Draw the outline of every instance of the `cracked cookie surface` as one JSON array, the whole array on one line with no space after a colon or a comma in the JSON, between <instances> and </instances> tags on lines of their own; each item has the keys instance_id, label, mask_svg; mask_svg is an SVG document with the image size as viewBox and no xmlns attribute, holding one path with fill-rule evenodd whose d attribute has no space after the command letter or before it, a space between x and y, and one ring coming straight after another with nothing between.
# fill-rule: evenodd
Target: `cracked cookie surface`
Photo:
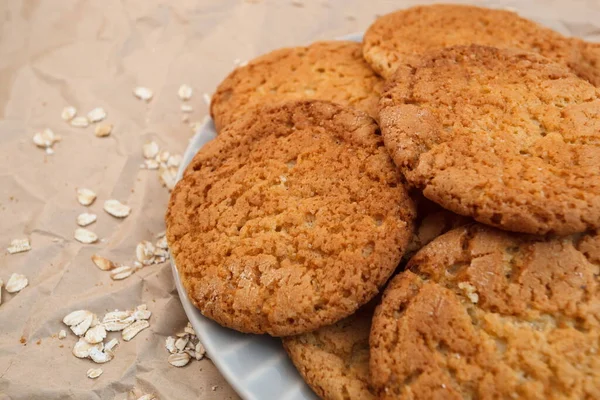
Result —
<instances>
[{"instance_id":1,"label":"cracked cookie surface","mask_svg":"<svg viewBox=\"0 0 600 400\"><path fill-rule=\"evenodd\" d=\"M227 126L217 138L203 147L189 165L184 176L172 193L166 217L168 243L190 300L206 315L223 325L243 332L266 333L276 336L298 334L332 324L350 315L376 295L398 264L412 234L415 209L401 180L401 176L387 153L375 122L364 113L330 103L317 101L301 101L261 109Z\"/></svg>"},{"instance_id":2,"label":"cracked cookie surface","mask_svg":"<svg viewBox=\"0 0 600 400\"><path fill-rule=\"evenodd\" d=\"M600 227L600 101L598 88L568 72L566 68L536 54L478 46L448 48L416 59L409 65L402 66L387 84L380 102L380 122L385 144L409 183L422 190L425 197L458 214L469 216L480 222L508 230L539 234L551 233L568 234Z\"/></svg>"},{"instance_id":3,"label":"cracked cookie surface","mask_svg":"<svg viewBox=\"0 0 600 400\"><path fill-rule=\"evenodd\" d=\"M358 310L355 314L340 321L333 325L324 327L312 332L283 338L283 344L294 364L304 379L320 398L327 400L344 400L348 399L365 400L372 400L376 398L370 385L369 370L369 335L372 317L375 305L372 301Z\"/></svg>"},{"instance_id":4,"label":"cracked cookie surface","mask_svg":"<svg viewBox=\"0 0 600 400\"><path fill-rule=\"evenodd\" d=\"M279 49L251 61L248 65L238 68L223 80L212 97L211 106L211 113L218 131L247 112L251 112L257 106L293 100L313 99L330 101L366 112L373 117L377 118L377 103L384 82L370 67L362 56L362 45L356 42L346 41L324 41L314 43L308 46Z\"/></svg>"},{"instance_id":5,"label":"cracked cookie surface","mask_svg":"<svg viewBox=\"0 0 600 400\"><path fill-rule=\"evenodd\" d=\"M565 37L557 32L519 16L514 12L463 5L439 4L427 6L420 6L394 12L378 18L369 28L365 34L363 42L363 53L365 58L382 77L389 78L400 65L406 62L407 57L458 45L467 46L473 44L503 48L515 48L538 53L570 68L574 73L596 85L600 84L600 69L595 61L597 53L580 46L581 39Z\"/></svg>"},{"instance_id":6,"label":"cracked cookie surface","mask_svg":"<svg viewBox=\"0 0 600 400\"><path fill-rule=\"evenodd\" d=\"M600 268L600 234L596 232L559 238L547 238L506 232L475 224L451 231L433 241L414 256L404 272L394 278L384 292L382 303L376 310L370 337L372 382L381 398L431 399L496 398L547 399L591 399L600 397L600 357L598 353L600 337L600 289L598 279Z\"/></svg>"}]
</instances>

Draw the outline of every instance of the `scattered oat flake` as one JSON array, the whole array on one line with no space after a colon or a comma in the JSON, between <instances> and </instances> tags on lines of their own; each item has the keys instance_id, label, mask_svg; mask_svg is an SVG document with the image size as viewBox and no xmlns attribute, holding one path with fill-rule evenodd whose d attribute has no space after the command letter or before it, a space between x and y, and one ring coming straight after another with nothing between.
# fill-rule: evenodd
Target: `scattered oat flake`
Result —
<instances>
[{"instance_id":1,"label":"scattered oat flake","mask_svg":"<svg viewBox=\"0 0 600 400\"><path fill-rule=\"evenodd\" d=\"M127 266L121 266L112 270L110 274L111 279L116 280L122 280L127 278L132 275L134 271L131 267Z\"/></svg>"},{"instance_id":2,"label":"scattered oat flake","mask_svg":"<svg viewBox=\"0 0 600 400\"><path fill-rule=\"evenodd\" d=\"M170 167L179 167L179 164L180 166L182 160L182 156L178 154L176 154L170 156L167 161L167 166Z\"/></svg>"},{"instance_id":3,"label":"scattered oat flake","mask_svg":"<svg viewBox=\"0 0 600 400\"><path fill-rule=\"evenodd\" d=\"M129 341L135 337L138 333L147 328L150 326L149 322L146 320L140 320L133 323L122 331L122 336L124 341Z\"/></svg>"},{"instance_id":4,"label":"scattered oat flake","mask_svg":"<svg viewBox=\"0 0 600 400\"><path fill-rule=\"evenodd\" d=\"M89 355L89 357L96 363L102 364L110 361L114 358L114 354L110 351L104 351L99 349L99 348L94 347L90 350Z\"/></svg>"},{"instance_id":5,"label":"scattered oat flake","mask_svg":"<svg viewBox=\"0 0 600 400\"><path fill-rule=\"evenodd\" d=\"M84 338L80 338L78 342L76 342L72 350L73 355L78 358L88 358L92 349L96 349L102 351L103 347L102 343L95 344L91 344L87 342Z\"/></svg>"},{"instance_id":6,"label":"scattered oat flake","mask_svg":"<svg viewBox=\"0 0 600 400\"><path fill-rule=\"evenodd\" d=\"M189 341L189 337L187 335L183 337L177 339L175 343L175 346L179 352L183 351L186 347Z\"/></svg>"},{"instance_id":7,"label":"scattered oat flake","mask_svg":"<svg viewBox=\"0 0 600 400\"><path fill-rule=\"evenodd\" d=\"M77 310L70 313L63 318L63 323L70 327L73 333L79 336L83 336L92 325L95 318L95 314L87 310Z\"/></svg>"},{"instance_id":8,"label":"scattered oat flake","mask_svg":"<svg viewBox=\"0 0 600 400\"><path fill-rule=\"evenodd\" d=\"M105 110L101 107L97 107L90 111L87 115L87 119L92 123L99 122L106 118L107 114Z\"/></svg>"},{"instance_id":9,"label":"scattered oat flake","mask_svg":"<svg viewBox=\"0 0 600 400\"><path fill-rule=\"evenodd\" d=\"M118 266L116 264L108 259L98 255L95 254L91 256L91 259L96 266L100 269L104 271L109 271L114 269Z\"/></svg>"},{"instance_id":10,"label":"scattered oat flake","mask_svg":"<svg viewBox=\"0 0 600 400\"><path fill-rule=\"evenodd\" d=\"M200 360L205 357L206 352L205 348L202 343L198 342L196 345L195 350L195 356L196 360Z\"/></svg>"},{"instance_id":11,"label":"scattered oat flake","mask_svg":"<svg viewBox=\"0 0 600 400\"><path fill-rule=\"evenodd\" d=\"M175 338L172 336L170 336L166 338L165 343L165 348L172 354L177 352L177 350L175 346Z\"/></svg>"},{"instance_id":12,"label":"scattered oat flake","mask_svg":"<svg viewBox=\"0 0 600 400\"><path fill-rule=\"evenodd\" d=\"M193 110L192 106L188 104L182 104L180 107L181 111L185 113L191 113Z\"/></svg>"},{"instance_id":13,"label":"scattered oat flake","mask_svg":"<svg viewBox=\"0 0 600 400\"><path fill-rule=\"evenodd\" d=\"M246 60L241 62L240 61L239 67L244 67L248 65L248 61Z\"/></svg>"},{"instance_id":14,"label":"scattered oat flake","mask_svg":"<svg viewBox=\"0 0 600 400\"><path fill-rule=\"evenodd\" d=\"M195 133L202 127L204 123L201 121L194 121L189 124L189 126L193 133Z\"/></svg>"},{"instance_id":15,"label":"scattered oat flake","mask_svg":"<svg viewBox=\"0 0 600 400\"><path fill-rule=\"evenodd\" d=\"M185 101L189 100L192 96L193 92L193 90L190 86L186 84L182 84L179 88L178 91L178 95L181 100Z\"/></svg>"},{"instance_id":16,"label":"scattered oat flake","mask_svg":"<svg viewBox=\"0 0 600 400\"><path fill-rule=\"evenodd\" d=\"M167 162L171 155L170 156L170 152L166 151L161 151L159 155L155 159L163 164L167 163Z\"/></svg>"},{"instance_id":17,"label":"scattered oat flake","mask_svg":"<svg viewBox=\"0 0 600 400\"><path fill-rule=\"evenodd\" d=\"M61 340L67 337L66 331L63 329L61 329L58 334L58 339Z\"/></svg>"},{"instance_id":18,"label":"scattered oat flake","mask_svg":"<svg viewBox=\"0 0 600 400\"><path fill-rule=\"evenodd\" d=\"M23 274L13 273L10 277L5 286L5 290L9 293L16 293L20 291L25 288L28 284L28 280Z\"/></svg>"},{"instance_id":19,"label":"scattered oat flake","mask_svg":"<svg viewBox=\"0 0 600 400\"><path fill-rule=\"evenodd\" d=\"M215 390L219 387L216 385L214 387L213 385L211 389L213 390L211 391L217 391Z\"/></svg>"},{"instance_id":20,"label":"scattered oat flake","mask_svg":"<svg viewBox=\"0 0 600 400\"><path fill-rule=\"evenodd\" d=\"M89 225L93 223L97 220L97 215L92 213L82 213L78 215L77 220L77 224L82 227L88 226Z\"/></svg>"},{"instance_id":21,"label":"scattered oat flake","mask_svg":"<svg viewBox=\"0 0 600 400\"><path fill-rule=\"evenodd\" d=\"M76 116L77 112L76 108L72 106L68 106L62 109L61 117L64 121L68 122L70 121Z\"/></svg>"},{"instance_id":22,"label":"scattered oat flake","mask_svg":"<svg viewBox=\"0 0 600 400\"><path fill-rule=\"evenodd\" d=\"M91 379L95 379L99 377L103 372L103 370L99 368L89 368L87 372L87 377Z\"/></svg>"},{"instance_id":23,"label":"scattered oat flake","mask_svg":"<svg viewBox=\"0 0 600 400\"><path fill-rule=\"evenodd\" d=\"M159 162L153 159L145 159L144 162L145 163L140 166L142 167L149 170L157 170L159 167Z\"/></svg>"},{"instance_id":24,"label":"scattered oat flake","mask_svg":"<svg viewBox=\"0 0 600 400\"><path fill-rule=\"evenodd\" d=\"M45 129L41 132L37 132L34 136L33 139L34 144L38 147L48 149L52 147L55 143L61 140L60 136L54 134L54 132L50 129Z\"/></svg>"},{"instance_id":25,"label":"scattered oat flake","mask_svg":"<svg viewBox=\"0 0 600 400\"><path fill-rule=\"evenodd\" d=\"M120 311L116 310L108 313L104 316L102 323L107 331L121 331L126 328L130 325L135 321L130 312L126 311Z\"/></svg>"},{"instance_id":26,"label":"scattered oat flake","mask_svg":"<svg viewBox=\"0 0 600 400\"><path fill-rule=\"evenodd\" d=\"M162 169L161 169L159 177L162 184L170 190L171 190L175 187L176 181L176 177L177 171L173 168L164 168Z\"/></svg>"},{"instance_id":27,"label":"scattered oat flake","mask_svg":"<svg viewBox=\"0 0 600 400\"><path fill-rule=\"evenodd\" d=\"M203 98L205 102L208 105L206 106L210 106L211 102L211 97L208 93L204 93L203 96Z\"/></svg>"},{"instance_id":28,"label":"scattered oat flake","mask_svg":"<svg viewBox=\"0 0 600 400\"><path fill-rule=\"evenodd\" d=\"M138 398L137 400L156 400L156 397L154 395L150 394L145 394Z\"/></svg>"},{"instance_id":29,"label":"scattered oat flake","mask_svg":"<svg viewBox=\"0 0 600 400\"><path fill-rule=\"evenodd\" d=\"M107 333L105 328L103 325L99 324L87 330L85 334L85 340L89 343L94 344L102 342L106 337Z\"/></svg>"},{"instance_id":30,"label":"scattered oat flake","mask_svg":"<svg viewBox=\"0 0 600 400\"><path fill-rule=\"evenodd\" d=\"M192 326L190 322L189 321L184 329L184 332L194 336L196 336L196 333Z\"/></svg>"},{"instance_id":31,"label":"scattered oat flake","mask_svg":"<svg viewBox=\"0 0 600 400\"><path fill-rule=\"evenodd\" d=\"M84 128L89 126L89 122L87 118L88 117L79 116L81 117L76 117L71 120L70 122L71 126L75 127L79 127Z\"/></svg>"},{"instance_id":32,"label":"scattered oat flake","mask_svg":"<svg viewBox=\"0 0 600 400\"><path fill-rule=\"evenodd\" d=\"M118 218L126 218L130 213L132 209L128 206L123 204L117 200L111 199L105 201L104 206L104 210L111 215Z\"/></svg>"},{"instance_id":33,"label":"scattered oat flake","mask_svg":"<svg viewBox=\"0 0 600 400\"><path fill-rule=\"evenodd\" d=\"M152 263L154 256L155 246L150 242L145 240L141 242L136 246L136 257L138 261L144 265L148 265Z\"/></svg>"},{"instance_id":34,"label":"scattered oat flake","mask_svg":"<svg viewBox=\"0 0 600 400\"><path fill-rule=\"evenodd\" d=\"M143 306L138 306L134 312L133 311L132 316L136 321L143 320L148 320L151 316L152 315L151 311L146 308L140 308Z\"/></svg>"},{"instance_id":35,"label":"scattered oat flake","mask_svg":"<svg viewBox=\"0 0 600 400\"><path fill-rule=\"evenodd\" d=\"M185 353L173 353L175 354L170 354L168 358L168 362L172 365L176 367L182 367L188 364L191 358L189 354Z\"/></svg>"},{"instance_id":36,"label":"scattered oat flake","mask_svg":"<svg viewBox=\"0 0 600 400\"><path fill-rule=\"evenodd\" d=\"M112 131L113 125L111 124L106 124L102 125L98 125L95 129L95 136L98 137L106 137L110 135Z\"/></svg>"},{"instance_id":37,"label":"scattered oat flake","mask_svg":"<svg viewBox=\"0 0 600 400\"><path fill-rule=\"evenodd\" d=\"M151 89L144 87L136 87L133 92L136 97L144 101L149 101L153 98L153 93Z\"/></svg>"},{"instance_id":38,"label":"scattered oat flake","mask_svg":"<svg viewBox=\"0 0 600 400\"><path fill-rule=\"evenodd\" d=\"M114 348L120 344L119 340L115 338L113 338L105 344L104 349L106 351L112 351Z\"/></svg>"},{"instance_id":39,"label":"scattered oat flake","mask_svg":"<svg viewBox=\"0 0 600 400\"><path fill-rule=\"evenodd\" d=\"M95 200L97 196L95 192L89 189L85 188L81 188L77 189L77 198L78 202L82 205L87 206L91 205Z\"/></svg>"},{"instance_id":40,"label":"scattered oat flake","mask_svg":"<svg viewBox=\"0 0 600 400\"><path fill-rule=\"evenodd\" d=\"M10 245L7 249L7 250L10 254L14 254L24 252L31 250L31 246L29 240L30 239L25 238L23 239L16 239L12 240Z\"/></svg>"},{"instance_id":41,"label":"scattered oat flake","mask_svg":"<svg viewBox=\"0 0 600 400\"><path fill-rule=\"evenodd\" d=\"M165 238L164 236L159 239L158 239L156 243L156 247L160 248L161 249L168 249L168 246L166 236Z\"/></svg>"},{"instance_id":42,"label":"scattered oat flake","mask_svg":"<svg viewBox=\"0 0 600 400\"><path fill-rule=\"evenodd\" d=\"M149 159L153 159L158 155L159 151L159 147L157 143L153 141L149 142L148 142L143 145L142 150L144 158Z\"/></svg>"},{"instance_id":43,"label":"scattered oat flake","mask_svg":"<svg viewBox=\"0 0 600 400\"><path fill-rule=\"evenodd\" d=\"M94 243L98 240L98 236L93 232L87 229L83 228L77 228L74 233L74 238L81 243L86 244L90 244Z\"/></svg>"}]
</instances>

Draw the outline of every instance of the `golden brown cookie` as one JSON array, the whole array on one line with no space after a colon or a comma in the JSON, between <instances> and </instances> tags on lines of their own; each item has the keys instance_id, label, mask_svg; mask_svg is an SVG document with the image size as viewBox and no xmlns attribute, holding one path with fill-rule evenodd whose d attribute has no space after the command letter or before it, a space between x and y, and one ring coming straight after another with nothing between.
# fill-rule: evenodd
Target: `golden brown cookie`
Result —
<instances>
[{"instance_id":1,"label":"golden brown cookie","mask_svg":"<svg viewBox=\"0 0 600 400\"><path fill-rule=\"evenodd\" d=\"M303 333L334 323L350 315L376 295L397 266L411 236L415 209L401 181L401 176L387 153L375 122L364 113L328 102L301 101L261 109L227 126L217 138L199 151L172 193L166 217L168 242L184 285L190 298L203 314L223 325L243 332L262 333L281 336Z\"/></svg>"},{"instance_id":2,"label":"golden brown cookie","mask_svg":"<svg viewBox=\"0 0 600 400\"><path fill-rule=\"evenodd\" d=\"M426 55L399 69L387 85L380 103L380 122L386 146L409 182L421 190L426 197L451 211L506 230L542 234L547 233L568 234L600 227L600 92L594 86L570 73L566 68L538 55L517 50L501 50L489 47L472 46L450 48Z\"/></svg>"},{"instance_id":3,"label":"golden brown cookie","mask_svg":"<svg viewBox=\"0 0 600 400\"><path fill-rule=\"evenodd\" d=\"M283 345L298 370L309 385L323 400L372 400L376 398L373 394L369 376L369 335L375 303L370 302L355 314L330 326L324 327L316 331L300 335L283 338Z\"/></svg>"},{"instance_id":4,"label":"golden brown cookie","mask_svg":"<svg viewBox=\"0 0 600 400\"><path fill-rule=\"evenodd\" d=\"M505 232L481 225L472 225L451 231L433 241L413 257L408 266L409 270L395 277L385 291L382 302L375 312L370 339L370 366L373 384L381 399L562 399L600 399L600 290L598 278L600 267L600 236L598 232L561 238L544 238Z\"/></svg>"},{"instance_id":5,"label":"golden brown cookie","mask_svg":"<svg viewBox=\"0 0 600 400\"><path fill-rule=\"evenodd\" d=\"M420 6L398 11L380 17L371 25L365 34L363 44L363 53L365 58L380 75L388 79L399 65L405 63L407 57L452 46L477 44L502 48L516 48L535 52L568 66L577 74L590 79L596 84L600 83L597 70L592 74L585 72L579 62L583 61L577 41L573 41L552 30L520 17L514 12L463 5L447 4Z\"/></svg>"},{"instance_id":6,"label":"golden brown cookie","mask_svg":"<svg viewBox=\"0 0 600 400\"><path fill-rule=\"evenodd\" d=\"M353 107L366 112L375 118L377 114L377 102L384 82L370 67L362 56L362 44L349 41L325 41L315 43L309 46L279 49L253 60L246 66L237 68L220 84L212 98L210 110L218 132L225 126L257 106L284 101L308 99L326 100Z\"/></svg>"}]
</instances>

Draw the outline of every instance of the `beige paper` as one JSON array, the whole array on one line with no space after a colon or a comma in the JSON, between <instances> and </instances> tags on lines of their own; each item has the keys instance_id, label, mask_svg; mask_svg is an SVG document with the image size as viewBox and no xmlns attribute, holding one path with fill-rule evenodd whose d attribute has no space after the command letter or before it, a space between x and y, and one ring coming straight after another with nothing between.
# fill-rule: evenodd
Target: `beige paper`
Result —
<instances>
[{"instance_id":1,"label":"beige paper","mask_svg":"<svg viewBox=\"0 0 600 400\"><path fill-rule=\"evenodd\" d=\"M114 281L90 262L90 256L96 252L117 262L133 263L136 244L164 230L163 218L169 192L160 185L157 171L141 170L143 142L155 139L162 149L182 154L193 132L182 117L189 116L189 122L201 121L208 111L202 94L212 92L220 80L238 63L277 47L303 44L365 30L377 15L422 2L341 0L337 1L132 0L128 1L7 0L0 2L0 256L0 277L5 283L14 271L28 276L30 285L17 294L2 293L0 309L0 399L125 399L134 387L138 394L153 393L160 399L234 399L238 397L210 361L194 361L182 369L168 365L164 339L183 329L187 321L179 301L168 263L146 267L123 281ZM72 310L88 309L100 315L114 309L130 309L145 302L153 313L149 328L116 349L113 361L102 365L73 357L70 350L77 339L60 320ZM527 16L547 21L561 31L600 41L600 5L595 1L536 1L479 1L474 4L512 7ZM113 124L112 135L101 139L94 135L95 124L85 128L72 127L60 118L64 106L75 106L80 116L99 106L108 112L104 123ZM85 211L98 214L97 222L87 227L98 234L102 241L87 246L73 240L77 215ZM35 133L49 127L63 139L54 145L54 155L48 155L31 141ZM101 208L106 199L116 199L132 207L131 215L122 220L110 216ZM4 250L12 239L29 237L33 250L11 256ZM192 113L183 113L177 91L184 82L193 88ZM92 188L99 196L89 208L78 204L75 189L80 187ZM133 96L136 85L151 88L155 96L147 103ZM105 373L93 380L86 377L87 369L101 367ZM69 331L66 340L56 338L61 328Z\"/></svg>"}]
</instances>

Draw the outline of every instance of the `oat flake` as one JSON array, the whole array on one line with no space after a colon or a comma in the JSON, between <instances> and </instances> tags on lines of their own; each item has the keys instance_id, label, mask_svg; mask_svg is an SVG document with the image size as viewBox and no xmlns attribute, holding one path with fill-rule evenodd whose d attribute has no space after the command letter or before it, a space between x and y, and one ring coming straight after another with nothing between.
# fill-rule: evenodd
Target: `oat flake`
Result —
<instances>
[{"instance_id":1,"label":"oat flake","mask_svg":"<svg viewBox=\"0 0 600 400\"><path fill-rule=\"evenodd\" d=\"M105 110L101 107L97 107L90 111L87 115L87 119L92 123L99 122L106 118L107 115Z\"/></svg>"},{"instance_id":2,"label":"oat flake","mask_svg":"<svg viewBox=\"0 0 600 400\"><path fill-rule=\"evenodd\" d=\"M29 240L30 239L25 238L23 239L16 239L12 240L10 246L6 250L10 253L8 254L13 254L17 253L24 252L31 250L31 246Z\"/></svg>"},{"instance_id":3,"label":"oat flake","mask_svg":"<svg viewBox=\"0 0 600 400\"><path fill-rule=\"evenodd\" d=\"M153 159L158 155L159 151L159 147L157 143L153 141L149 142L148 142L143 145L142 150L144 158L149 159Z\"/></svg>"},{"instance_id":4,"label":"oat flake","mask_svg":"<svg viewBox=\"0 0 600 400\"><path fill-rule=\"evenodd\" d=\"M98 137L106 137L110 135L113 127L112 124L106 124L104 125L98 125L95 129L95 136Z\"/></svg>"},{"instance_id":5,"label":"oat flake","mask_svg":"<svg viewBox=\"0 0 600 400\"><path fill-rule=\"evenodd\" d=\"M77 191L77 198L78 202L82 205L87 206L91 205L95 200L97 196L95 192L89 189L85 188L78 188Z\"/></svg>"},{"instance_id":6,"label":"oat flake","mask_svg":"<svg viewBox=\"0 0 600 400\"><path fill-rule=\"evenodd\" d=\"M77 228L74 233L74 238L81 243L86 244L90 244L94 243L98 240L98 236L93 232L87 229L83 228Z\"/></svg>"},{"instance_id":7,"label":"oat flake","mask_svg":"<svg viewBox=\"0 0 600 400\"><path fill-rule=\"evenodd\" d=\"M116 280L120 280L125 279L132 275L134 271L131 267L127 266L121 266L112 270L110 274L111 279Z\"/></svg>"},{"instance_id":8,"label":"oat flake","mask_svg":"<svg viewBox=\"0 0 600 400\"><path fill-rule=\"evenodd\" d=\"M78 215L77 220L77 224L82 227L88 226L89 225L93 223L97 220L97 215L92 213L82 213Z\"/></svg>"},{"instance_id":9,"label":"oat flake","mask_svg":"<svg viewBox=\"0 0 600 400\"><path fill-rule=\"evenodd\" d=\"M10 277L6 284L5 289L9 293L16 293L20 291L25 288L28 284L28 280L23 274L13 273Z\"/></svg>"},{"instance_id":10,"label":"oat flake","mask_svg":"<svg viewBox=\"0 0 600 400\"><path fill-rule=\"evenodd\" d=\"M79 127L84 128L89 126L89 122L87 118L85 117L79 116L81 117L76 117L71 120L70 122L71 126L75 127Z\"/></svg>"},{"instance_id":11,"label":"oat flake","mask_svg":"<svg viewBox=\"0 0 600 400\"><path fill-rule=\"evenodd\" d=\"M127 217L130 213L131 209L129 206L123 204L117 200L112 199L110 200L106 200L104 204L104 210L111 215L118 218L123 218Z\"/></svg>"},{"instance_id":12,"label":"oat flake","mask_svg":"<svg viewBox=\"0 0 600 400\"><path fill-rule=\"evenodd\" d=\"M61 117L64 121L68 122L70 121L76 116L77 112L76 108L72 106L68 106L64 108L63 109L61 113Z\"/></svg>"},{"instance_id":13,"label":"oat flake","mask_svg":"<svg viewBox=\"0 0 600 400\"><path fill-rule=\"evenodd\" d=\"M144 101L149 101L153 98L153 93L151 89L144 87L136 87L133 92L136 97Z\"/></svg>"},{"instance_id":14,"label":"oat flake","mask_svg":"<svg viewBox=\"0 0 600 400\"><path fill-rule=\"evenodd\" d=\"M191 358L189 354L185 353L173 353L175 354L170 354L168 358L168 362L172 365L178 367L182 367L188 364Z\"/></svg>"},{"instance_id":15,"label":"oat flake","mask_svg":"<svg viewBox=\"0 0 600 400\"><path fill-rule=\"evenodd\" d=\"M141 320L135 322L123 330L122 333L123 340L128 341L129 341L135 337L138 333L147 328L150 326L149 322L146 320Z\"/></svg>"},{"instance_id":16,"label":"oat flake","mask_svg":"<svg viewBox=\"0 0 600 400\"><path fill-rule=\"evenodd\" d=\"M103 372L103 370L99 368L89 368L87 372L87 377L91 379L95 379L99 377Z\"/></svg>"},{"instance_id":17,"label":"oat flake","mask_svg":"<svg viewBox=\"0 0 600 400\"><path fill-rule=\"evenodd\" d=\"M190 86L186 84L182 84L179 88L178 91L178 95L181 100L185 101L189 100L192 96L193 92L193 90Z\"/></svg>"},{"instance_id":18,"label":"oat flake","mask_svg":"<svg viewBox=\"0 0 600 400\"><path fill-rule=\"evenodd\" d=\"M100 269L104 271L109 271L114 269L118 266L116 264L108 259L98 255L95 254L91 256L91 259L96 266Z\"/></svg>"}]
</instances>

